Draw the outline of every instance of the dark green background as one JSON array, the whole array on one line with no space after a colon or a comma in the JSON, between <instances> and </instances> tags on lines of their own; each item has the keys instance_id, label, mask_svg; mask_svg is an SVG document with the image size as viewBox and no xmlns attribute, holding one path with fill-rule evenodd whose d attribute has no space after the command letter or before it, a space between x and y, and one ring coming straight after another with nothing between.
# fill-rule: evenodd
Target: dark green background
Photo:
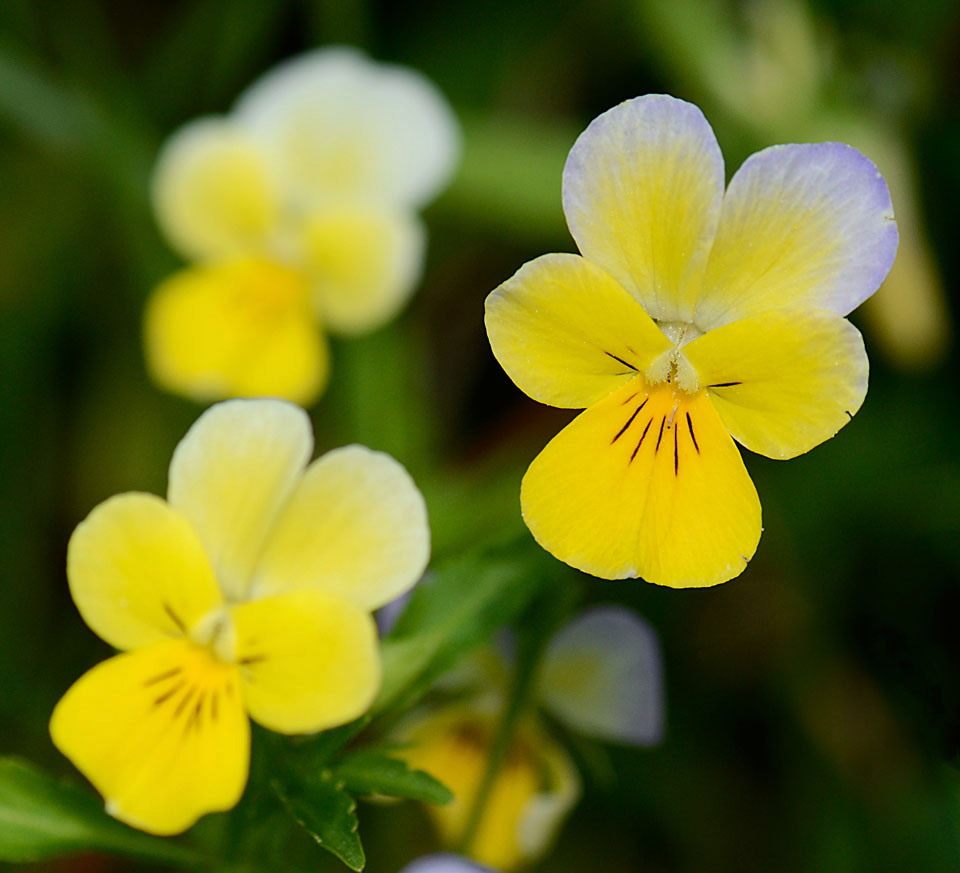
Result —
<instances>
[{"instance_id":1,"label":"dark green background","mask_svg":"<svg viewBox=\"0 0 960 873\"><path fill-rule=\"evenodd\" d=\"M159 392L145 376L140 347L140 311L151 286L177 265L153 225L145 185L161 139L192 116L226 110L242 88L274 62L312 46L345 41L425 71L448 95L465 125L465 158L460 177L427 214L432 239L425 283L400 321L368 339L335 343L333 387L313 412L321 450L353 440L391 451L410 468L428 496L438 556L519 527L518 484L525 465L568 416L530 402L511 385L490 354L482 326L483 297L526 260L542 252L571 250L560 209L560 170L572 139L593 116L627 97L659 90L701 102L718 133L730 171L751 151L774 142L729 113L691 69L710 49L711 32L687 5L640 2L355 3L234 0L164 3L0 1L0 597L0 753L19 753L58 772L70 773L45 733L50 709L69 683L108 651L84 626L69 600L62 565L71 528L100 500L127 489L163 492L169 454L200 408ZM960 867L960 793L953 765L960 745L960 459L957 356L953 350L929 370L907 373L888 364L868 331L872 385L862 412L837 438L789 464L748 456L763 504L765 531L758 554L741 578L712 590L676 592L638 582L583 581L586 599L630 603L661 633L667 675L668 735L657 750L609 750L615 780L598 771L544 870L679 873L955 871ZM820 0L811 12L831 45L822 109L843 103L884 122L916 157L920 201L955 320L960 224L960 11L955 3ZM415 854L435 849L420 810L410 806L362 808L362 828L373 873L390 873ZM747 28L746 6L709 3L707 7L739 29ZM56 865L63 870L130 869L118 861L88 859ZM322 855L316 869L338 868Z\"/></svg>"}]
</instances>

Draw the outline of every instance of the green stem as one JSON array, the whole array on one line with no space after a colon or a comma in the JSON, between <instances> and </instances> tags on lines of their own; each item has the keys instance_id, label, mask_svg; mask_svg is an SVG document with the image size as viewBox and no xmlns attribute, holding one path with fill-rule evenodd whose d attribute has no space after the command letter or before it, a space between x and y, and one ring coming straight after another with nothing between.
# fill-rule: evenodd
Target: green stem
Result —
<instances>
[{"instance_id":1,"label":"green stem","mask_svg":"<svg viewBox=\"0 0 960 873\"><path fill-rule=\"evenodd\" d=\"M516 664L508 700L497 729L481 784L473 802L464 832L457 850L462 855L469 855L483 817L494 785L509 751L518 725L527 708L531 703L540 664L547 644L558 625L560 617L566 614L570 601L569 591L554 591L535 600L525 617L528 621L522 632L518 634Z\"/></svg>"}]
</instances>

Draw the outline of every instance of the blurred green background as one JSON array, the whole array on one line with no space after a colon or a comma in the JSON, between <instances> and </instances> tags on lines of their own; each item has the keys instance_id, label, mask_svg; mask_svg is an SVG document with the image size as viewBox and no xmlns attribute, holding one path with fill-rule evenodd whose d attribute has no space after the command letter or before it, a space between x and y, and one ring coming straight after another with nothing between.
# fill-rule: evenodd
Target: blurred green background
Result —
<instances>
[{"instance_id":1,"label":"blurred green background","mask_svg":"<svg viewBox=\"0 0 960 873\"><path fill-rule=\"evenodd\" d=\"M950 2L619 0L371 3L241 0L124 3L87 0L3 0L0 4L0 636L0 753L19 753L61 774L71 770L50 745L45 722L65 687L108 651L85 627L69 600L64 575L65 544L74 526L100 499L127 489L162 493L171 450L201 409L157 390L146 378L140 346L140 310L151 287L177 265L151 219L146 183L158 144L178 125L200 114L226 111L243 86L276 61L318 44L349 43L426 72L450 98L464 126L465 158L452 188L426 213L432 238L425 282L402 319L371 337L335 344L333 386L313 412L320 449L356 440L392 452L410 468L429 500L437 556L521 528L517 492L524 467L569 415L537 405L514 388L492 358L482 325L483 297L525 261L543 252L572 250L560 207L560 174L567 150L589 119L626 97L664 91L700 104L717 131L730 174L750 152L775 142L836 139L852 142L876 160L891 183L903 241L896 271L875 299L852 317L864 331L872 362L871 388L861 413L837 438L789 464L748 456L764 508L765 532L757 556L742 577L713 590L677 592L637 582L583 581L587 600L629 603L661 632L667 679L668 735L659 749L609 750L614 778L588 770L588 793L540 870L678 873L956 871L960 866L960 786L953 766L960 750L960 400L955 333L960 261L960 6ZM361 810L371 871L386 873L435 846L421 810L409 805ZM50 865L61 870L128 870L127 862L90 858ZM316 868L335 870L338 862L319 856Z\"/></svg>"}]
</instances>

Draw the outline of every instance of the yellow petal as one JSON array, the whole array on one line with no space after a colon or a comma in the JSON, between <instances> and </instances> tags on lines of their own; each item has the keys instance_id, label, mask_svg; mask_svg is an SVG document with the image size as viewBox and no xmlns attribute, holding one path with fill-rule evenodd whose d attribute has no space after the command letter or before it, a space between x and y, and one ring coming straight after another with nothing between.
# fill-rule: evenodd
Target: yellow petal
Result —
<instances>
[{"instance_id":1,"label":"yellow petal","mask_svg":"<svg viewBox=\"0 0 960 873\"><path fill-rule=\"evenodd\" d=\"M860 332L847 320L824 310L778 310L738 321L709 332L683 348L683 354L695 368L725 426L742 446L771 458L786 459L803 453L836 434L860 408L866 393L869 365Z\"/></svg>"},{"instance_id":2,"label":"yellow petal","mask_svg":"<svg viewBox=\"0 0 960 873\"><path fill-rule=\"evenodd\" d=\"M90 670L69 689L53 711L50 727L52 740L105 797L108 813L135 827L160 835L175 834L187 829L204 813L230 809L238 802L246 783L249 761L249 721L243 711L237 669L215 660L208 651L185 641L167 641L115 657Z\"/></svg>"},{"instance_id":3,"label":"yellow petal","mask_svg":"<svg viewBox=\"0 0 960 873\"><path fill-rule=\"evenodd\" d=\"M606 396L647 368L670 344L639 304L616 281L589 261L574 255L552 253L525 264L514 276L489 295L486 302L485 322L493 353L513 381L533 399L558 407L583 408Z\"/></svg>"},{"instance_id":4,"label":"yellow petal","mask_svg":"<svg viewBox=\"0 0 960 873\"><path fill-rule=\"evenodd\" d=\"M86 623L103 639L118 649L128 649L185 634L194 623L221 604L221 596L209 561L191 525L164 501L152 495L131 493L116 496L97 506L75 530L68 546L67 569L71 594Z\"/></svg>"},{"instance_id":5,"label":"yellow petal","mask_svg":"<svg viewBox=\"0 0 960 873\"><path fill-rule=\"evenodd\" d=\"M294 405L278 400L235 400L218 403L201 415L178 445L170 465L168 493L169 503L191 522L212 561L219 583L229 599L242 598L269 530L296 485L312 451L312 427L306 414Z\"/></svg>"},{"instance_id":6,"label":"yellow petal","mask_svg":"<svg viewBox=\"0 0 960 873\"><path fill-rule=\"evenodd\" d=\"M276 396L303 404L312 403L328 382L329 358L326 342L318 330L309 303L306 282L299 273L266 260L247 258L181 270L159 285L151 297L145 315L145 349L149 367L155 380L166 389L203 402L233 396Z\"/></svg>"},{"instance_id":7,"label":"yellow petal","mask_svg":"<svg viewBox=\"0 0 960 873\"><path fill-rule=\"evenodd\" d=\"M352 203L314 212L305 219L302 230L302 245L305 268L312 282L315 303L324 324L334 331L346 334L365 332L380 326L393 317L407 301L420 277L425 247L425 233L422 225L413 213L368 204Z\"/></svg>"},{"instance_id":8,"label":"yellow petal","mask_svg":"<svg viewBox=\"0 0 960 873\"><path fill-rule=\"evenodd\" d=\"M724 162L712 130L697 106L665 95L649 95L626 101L596 118L578 139L570 153L563 174L563 206L570 230L584 256L600 265L637 298L652 317L664 321L691 321L707 258L717 225L724 184Z\"/></svg>"},{"instance_id":9,"label":"yellow petal","mask_svg":"<svg viewBox=\"0 0 960 873\"><path fill-rule=\"evenodd\" d=\"M246 704L251 717L269 729L289 734L315 732L346 723L363 714L373 701L380 685L380 664L376 626L370 615L343 598L322 591L299 591L241 604L231 610L236 636L236 660L243 678Z\"/></svg>"},{"instance_id":10,"label":"yellow petal","mask_svg":"<svg viewBox=\"0 0 960 873\"><path fill-rule=\"evenodd\" d=\"M426 507L422 496L406 470L391 456L356 445L333 450L311 464L276 524L257 568L254 589L258 594L279 592L300 588L311 588L335 593L370 611L407 592L421 576L429 559L430 541Z\"/></svg>"},{"instance_id":11,"label":"yellow petal","mask_svg":"<svg viewBox=\"0 0 960 873\"><path fill-rule=\"evenodd\" d=\"M761 530L760 503L737 449L704 392L693 395L673 391L668 384L648 389L640 377L581 414L552 440L531 465L522 481L521 500L524 520L540 545L564 562L600 578L642 577L652 583L676 587L711 586L741 573L756 549Z\"/></svg>"},{"instance_id":12,"label":"yellow petal","mask_svg":"<svg viewBox=\"0 0 960 873\"><path fill-rule=\"evenodd\" d=\"M180 129L168 140L159 156L152 181L153 202L160 226L172 244L188 259L208 259L264 249L279 219L279 207L275 185L266 157L259 147L231 122L225 119L205 118L193 122Z\"/></svg>"},{"instance_id":13,"label":"yellow petal","mask_svg":"<svg viewBox=\"0 0 960 873\"><path fill-rule=\"evenodd\" d=\"M857 150L839 143L777 145L752 155L735 174L724 198L721 218L695 314L695 321L702 331L776 308L823 308L844 316L877 290L890 269L896 253L898 237L889 191L875 165Z\"/></svg>"}]
</instances>

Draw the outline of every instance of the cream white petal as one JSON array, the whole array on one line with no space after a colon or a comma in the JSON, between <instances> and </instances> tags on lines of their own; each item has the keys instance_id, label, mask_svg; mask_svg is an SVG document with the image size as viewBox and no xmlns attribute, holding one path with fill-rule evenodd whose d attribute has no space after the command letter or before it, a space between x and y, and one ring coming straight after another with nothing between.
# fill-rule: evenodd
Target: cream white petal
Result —
<instances>
[{"instance_id":1,"label":"cream white petal","mask_svg":"<svg viewBox=\"0 0 960 873\"><path fill-rule=\"evenodd\" d=\"M329 197L356 196L416 207L432 199L449 180L459 155L459 128L449 105L437 87L422 74L403 66L374 63L358 52L340 47L312 51L284 62L262 76L238 100L235 111L238 121L267 149L283 176L290 194L309 204Z\"/></svg>"},{"instance_id":2,"label":"cream white petal","mask_svg":"<svg viewBox=\"0 0 960 873\"><path fill-rule=\"evenodd\" d=\"M220 586L229 600L243 597L270 529L298 483L313 448L311 421L299 407L284 401L270 399L254 400L241 399L222 402L210 408L197 420L175 450L169 472L168 499L171 505L192 524L213 563Z\"/></svg>"}]
</instances>

